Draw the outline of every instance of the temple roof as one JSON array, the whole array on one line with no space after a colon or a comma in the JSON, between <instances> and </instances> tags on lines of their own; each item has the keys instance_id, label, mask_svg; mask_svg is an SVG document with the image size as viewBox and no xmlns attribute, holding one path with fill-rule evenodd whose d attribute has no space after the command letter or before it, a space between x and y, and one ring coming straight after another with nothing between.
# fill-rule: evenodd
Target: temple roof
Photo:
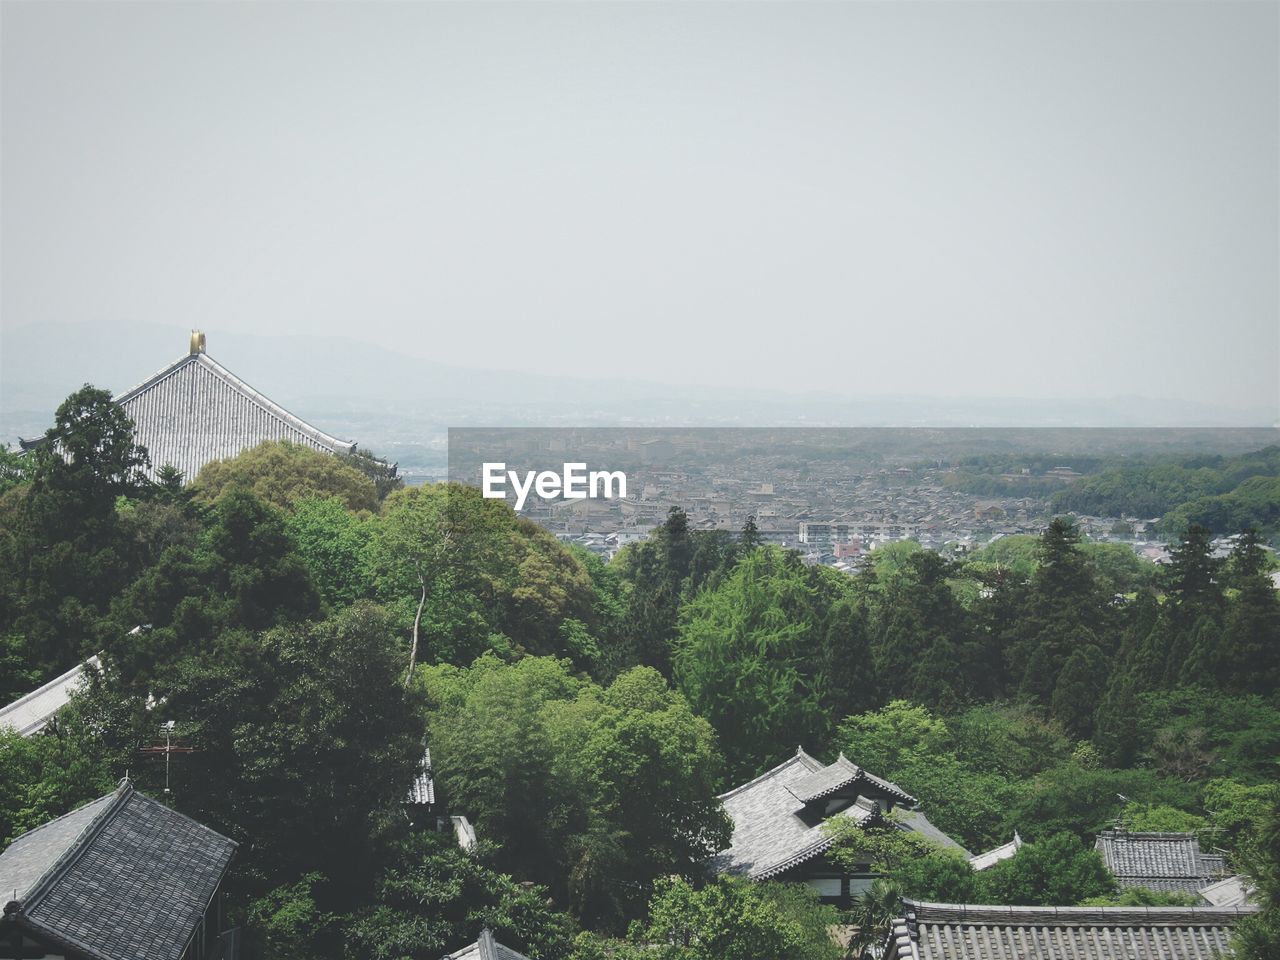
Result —
<instances>
[{"instance_id":1,"label":"temple roof","mask_svg":"<svg viewBox=\"0 0 1280 960\"><path fill-rule=\"evenodd\" d=\"M530 960L527 956L503 945L495 940L490 930L484 929L476 942L458 951L446 955L442 960Z\"/></svg>"},{"instance_id":2,"label":"temple roof","mask_svg":"<svg viewBox=\"0 0 1280 960\"><path fill-rule=\"evenodd\" d=\"M30 736L40 732L69 701L71 696L82 686L85 664L80 664L58 677L0 709L0 729L10 729L22 736ZM94 657L86 662L96 668L100 665L98 658Z\"/></svg>"},{"instance_id":3,"label":"temple roof","mask_svg":"<svg viewBox=\"0 0 1280 960\"><path fill-rule=\"evenodd\" d=\"M900 809L894 811L894 821L912 831L920 834L945 849L953 850L961 854L967 859L971 858L972 854L955 840L929 821L924 812L918 809Z\"/></svg>"},{"instance_id":4,"label":"temple roof","mask_svg":"<svg viewBox=\"0 0 1280 960\"><path fill-rule=\"evenodd\" d=\"M430 750L428 745L424 750L424 755L420 763L419 770L410 786L405 802L410 804L423 805L431 805L435 803L435 791Z\"/></svg>"},{"instance_id":5,"label":"temple roof","mask_svg":"<svg viewBox=\"0 0 1280 960\"><path fill-rule=\"evenodd\" d=\"M0 856L0 900L6 900L0 932L10 923L94 960L177 960L183 954L216 891L236 846L231 840L135 790L126 780L116 791L18 837Z\"/></svg>"},{"instance_id":6,"label":"temple roof","mask_svg":"<svg viewBox=\"0 0 1280 960\"><path fill-rule=\"evenodd\" d=\"M917 800L895 784L874 775L850 761L841 753L835 762L819 769L800 779L789 788L802 803L811 803L829 796L861 782L871 786L905 804L915 804Z\"/></svg>"},{"instance_id":7,"label":"temple roof","mask_svg":"<svg viewBox=\"0 0 1280 960\"><path fill-rule=\"evenodd\" d=\"M790 791L801 803L809 803L833 794L841 788L851 784L858 779L860 769L841 754L836 762L802 776L789 786Z\"/></svg>"},{"instance_id":8,"label":"temple roof","mask_svg":"<svg viewBox=\"0 0 1280 960\"><path fill-rule=\"evenodd\" d=\"M887 943L883 960L1026 960L1030 957L1059 957L1074 960L1216 960L1229 954L1232 926L1258 908L1243 907L1059 907L959 905L907 901L904 906L904 916L895 922Z\"/></svg>"},{"instance_id":9,"label":"temple roof","mask_svg":"<svg viewBox=\"0 0 1280 960\"><path fill-rule=\"evenodd\" d=\"M333 454L351 454L357 444L333 437L292 414L244 382L203 352L203 339L199 347L131 389L114 397L135 424L135 439L149 451L153 474L168 463L180 470L188 481L195 479L201 467L214 460L227 459L267 441L286 440Z\"/></svg>"},{"instance_id":10,"label":"temple roof","mask_svg":"<svg viewBox=\"0 0 1280 960\"><path fill-rule=\"evenodd\" d=\"M1216 906L1240 906L1254 903L1256 892L1252 880L1244 875L1234 875L1201 888L1198 892L1205 901Z\"/></svg>"},{"instance_id":11,"label":"temple roof","mask_svg":"<svg viewBox=\"0 0 1280 960\"><path fill-rule=\"evenodd\" d=\"M775 877L824 853L835 841L822 824L833 817L846 817L859 824L880 820L882 811L870 794L887 796L898 802L915 804L915 800L894 784L871 775L842 756L834 763L826 766L800 749L797 754L751 781L723 794L719 798L734 824L731 846L717 855L711 863L714 871L738 873L757 880ZM929 823L920 811L906 812L903 828L917 830L959 850L959 845ZM825 799L847 788L858 795L856 801L844 809L827 816Z\"/></svg>"},{"instance_id":12,"label":"temple roof","mask_svg":"<svg viewBox=\"0 0 1280 960\"><path fill-rule=\"evenodd\" d=\"M1013 839L1008 843L996 847L990 850L969 857L969 864L974 871L982 871L988 869L996 864L1014 856L1022 846L1021 839L1016 830Z\"/></svg>"},{"instance_id":13,"label":"temple roof","mask_svg":"<svg viewBox=\"0 0 1280 960\"><path fill-rule=\"evenodd\" d=\"M1108 868L1122 887L1140 887L1153 890L1194 893L1225 874L1225 861L1223 856L1202 853L1197 838L1189 833L1106 831L1097 837L1095 848L1101 853Z\"/></svg>"}]
</instances>

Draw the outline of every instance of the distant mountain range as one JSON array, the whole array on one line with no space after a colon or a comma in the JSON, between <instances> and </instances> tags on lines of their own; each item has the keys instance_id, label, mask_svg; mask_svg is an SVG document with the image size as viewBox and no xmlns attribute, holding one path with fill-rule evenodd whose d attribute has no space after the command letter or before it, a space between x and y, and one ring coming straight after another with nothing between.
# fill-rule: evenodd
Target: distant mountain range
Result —
<instances>
[{"instance_id":1,"label":"distant mountain range","mask_svg":"<svg viewBox=\"0 0 1280 960\"><path fill-rule=\"evenodd\" d=\"M363 447L434 444L449 426L476 425L777 426L1274 427L1276 411L1228 409L1172 400L1126 397L1095 400L1035 400L997 397L941 398L913 395L860 397L819 390L784 392L775 388L672 386L631 378L562 378L533 373L467 368L386 349L346 337L258 335L207 330L209 354L256 388L294 412L334 432L357 430ZM120 393L186 353L190 330L178 325L131 323L109 326L70 323L10 328L0 333L0 443L40 434L48 425L57 403L86 381Z\"/></svg>"}]
</instances>

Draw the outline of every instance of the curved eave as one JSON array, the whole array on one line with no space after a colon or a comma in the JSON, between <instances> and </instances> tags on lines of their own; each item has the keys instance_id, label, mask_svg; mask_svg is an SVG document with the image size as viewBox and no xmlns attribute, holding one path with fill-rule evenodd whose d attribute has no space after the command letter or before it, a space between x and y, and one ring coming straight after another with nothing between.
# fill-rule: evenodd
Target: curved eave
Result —
<instances>
[{"instance_id":1,"label":"curved eave","mask_svg":"<svg viewBox=\"0 0 1280 960\"><path fill-rule=\"evenodd\" d=\"M764 868L751 871L748 875L750 879L759 881L774 878L826 852L835 842L835 837L824 837L797 853L777 863Z\"/></svg>"},{"instance_id":2,"label":"curved eave","mask_svg":"<svg viewBox=\"0 0 1280 960\"><path fill-rule=\"evenodd\" d=\"M328 434L291 413L222 366L206 354L189 354L159 371L143 382L114 397L116 403L122 406L168 379L189 364L194 363L198 364L274 417L319 445L323 446L335 453L350 455L356 448L356 442L343 440Z\"/></svg>"}]
</instances>

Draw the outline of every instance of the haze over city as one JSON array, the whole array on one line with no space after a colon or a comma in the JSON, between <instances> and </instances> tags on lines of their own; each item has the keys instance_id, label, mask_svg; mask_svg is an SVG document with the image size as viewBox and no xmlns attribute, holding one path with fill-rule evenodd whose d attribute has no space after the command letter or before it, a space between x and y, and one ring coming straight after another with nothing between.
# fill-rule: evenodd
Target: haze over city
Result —
<instances>
[{"instance_id":1,"label":"haze over city","mask_svg":"<svg viewBox=\"0 0 1280 960\"><path fill-rule=\"evenodd\" d=\"M1272 425L1280 408L1280 309L1277 302L1277 6L1252 3L928 4L4 4L1 352L21 327L77 323L108 334L140 323L210 330L213 353L231 337L343 337L449 366L589 379L839 395L1090 400L1141 395L1228 410L1220 422ZM97 337L61 337L73 344L56 359L70 385L106 377ZM114 390L140 379L182 347L166 341ZM338 369L313 371L327 394L341 393Z\"/></svg>"}]
</instances>

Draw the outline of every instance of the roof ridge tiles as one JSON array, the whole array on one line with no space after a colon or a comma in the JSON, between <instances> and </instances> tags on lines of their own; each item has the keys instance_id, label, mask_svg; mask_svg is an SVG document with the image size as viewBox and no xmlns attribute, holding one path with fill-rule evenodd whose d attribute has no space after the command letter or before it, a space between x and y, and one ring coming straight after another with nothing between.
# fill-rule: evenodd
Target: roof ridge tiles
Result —
<instances>
[{"instance_id":1,"label":"roof ridge tiles","mask_svg":"<svg viewBox=\"0 0 1280 960\"><path fill-rule=\"evenodd\" d=\"M1050 906L955 904L904 900L904 910L918 921L955 920L973 923L1045 920L1113 923L1167 921L1174 924L1218 920L1233 920L1256 913L1260 908L1255 905L1226 907L1211 905L1183 906Z\"/></svg>"},{"instance_id":2,"label":"roof ridge tiles","mask_svg":"<svg viewBox=\"0 0 1280 960\"><path fill-rule=\"evenodd\" d=\"M59 816L44 822L26 831L14 838L15 842L20 837L27 837L38 833L52 827L90 805L97 802L103 798L97 798L81 805Z\"/></svg>"},{"instance_id":3,"label":"roof ridge tiles","mask_svg":"<svg viewBox=\"0 0 1280 960\"><path fill-rule=\"evenodd\" d=\"M148 388L157 384L175 373L183 366L194 361L197 354L188 354L162 367L146 378L128 389L112 395L116 404L139 394Z\"/></svg>"},{"instance_id":4,"label":"roof ridge tiles","mask_svg":"<svg viewBox=\"0 0 1280 960\"><path fill-rule=\"evenodd\" d=\"M78 674L82 672L87 660L78 664L56 677L47 681L42 685L13 701L0 707L0 714L4 713L29 702L51 689L72 679ZM89 660L98 660L96 656Z\"/></svg>"},{"instance_id":5,"label":"roof ridge tiles","mask_svg":"<svg viewBox=\"0 0 1280 960\"><path fill-rule=\"evenodd\" d=\"M1100 832L1099 836L1110 839L1138 839L1147 841L1158 840L1165 840L1183 842L1199 842L1196 834L1188 832L1154 831L1106 830Z\"/></svg>"},{"instance_id":6,"label":"roof ridge tiles","mask_svg":"<svg viewBox=\"0 0 1280 960\"><path fill-rule=\"evenodd\" d=\"M332 446L354 448L355 444L330 435L293 414L223 366L206 353L194 353L182 357L135 386L113 397L114 402L122 405L174 376L184 368L192 364L207 370L211 374L225 381L248 399L256 403L282 422L317 440Z\"/></svg>"},{"instance_id":7,"label":"roof ridge tiles","mask_svg":"<svg viewBox=\"0 0 1280 960\"><path fill-rule=\"evenodd\" d=\"M30 886L21 899L5 906L5 913L18 912L25 914L38 905L41 899L90 846L91 842L120 811L135 792L131 782L125 778L118 786L112 799L80 832L67 848L54 860L35 883ZM86 803L64 815L68 816L90 804Z\"/></svg>"},{"instance_id":8,"label":"roof ridge tiles","mask_svg":"<svg viewBox=\"0 0 1280 960\"><path fill-rule=\"evenodd\" d=\"M723 800L738 794L769 779L785 769L798 762L803 763L808 767L808 762L819 762L801 750L795 755L790 757L774 767L760 774L753 779L719 795L717 799ZM813 772L811 767L809 772Z\"/></svg>"}]
</instances>

